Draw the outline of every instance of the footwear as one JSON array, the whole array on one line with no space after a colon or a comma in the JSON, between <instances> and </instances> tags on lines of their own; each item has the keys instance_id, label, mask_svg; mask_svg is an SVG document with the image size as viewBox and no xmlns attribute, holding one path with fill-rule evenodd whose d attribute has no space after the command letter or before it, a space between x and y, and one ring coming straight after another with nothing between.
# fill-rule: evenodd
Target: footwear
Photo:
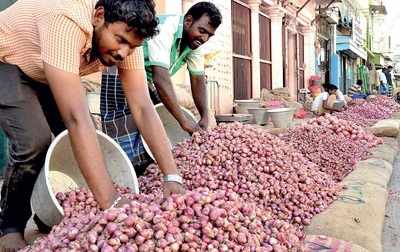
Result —
<instances>
[{"instance_id":1,"label":"footwear","mask_svg":"<svg viewBox=\"0 0 400 252\"><path fill-rule=\"evenodd\" d=\"M16 252L21 249L22 249L28 245L24 239L23 234L19 233L8 233L0 237L0 252Z\"/></svg>"}]
</instances>

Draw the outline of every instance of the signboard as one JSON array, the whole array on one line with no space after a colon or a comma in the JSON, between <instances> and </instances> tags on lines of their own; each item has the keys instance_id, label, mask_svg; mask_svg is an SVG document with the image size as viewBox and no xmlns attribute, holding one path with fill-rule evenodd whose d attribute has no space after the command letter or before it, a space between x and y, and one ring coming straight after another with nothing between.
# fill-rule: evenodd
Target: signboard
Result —
<instances>
[{"instance_id":1,"label":"signboard","mask_svg":"<svg viewBox=\"0 0 400 252\"><path fill-rule=\"evenodd\" d=\"M362 25L361 18L360 16L353 16L352 33L352 39L355 44L359 47L362 47L363 45L363 29Z\"/></svg>"}]
</instances>

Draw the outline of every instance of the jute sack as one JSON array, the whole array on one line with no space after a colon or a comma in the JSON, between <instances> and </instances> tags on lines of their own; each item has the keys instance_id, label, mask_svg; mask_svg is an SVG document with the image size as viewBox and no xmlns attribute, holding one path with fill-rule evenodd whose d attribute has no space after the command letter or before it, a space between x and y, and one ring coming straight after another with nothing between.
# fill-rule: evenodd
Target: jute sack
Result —
<instances>
[{"instance_id":1,"label":"jute sack","mask_svg":"<svg viewBox=\"0 0 400 252\"><path fill-rule=\"evenodd\" d=\"M296 111L304 107L303 106L303 105L297 102L293 101L291 102L287 102L288 107L291 108L295 108L296 110Z\"/></svg>"},{"instance_id":2,"label":"jute sack","mask_svg":"<svg viewBox=\"0 0 400 252\"><path fill-rule=\"evenodd\" d=\"M372 252L382 252L382 247L381 243L382 237L382 232L384 221L385 207L388 193L386 189L381 186L359 180L352 180L347 179L342 183L347 187L342 192L338 200L333 203L322 213L315 216L312 220L311 225L305 228L306 234L319 234L349 241L367 249Z\"/></svg>"},{"instance_id":3,"label":"jute sack","mask_svg":"<svg viewBox=\"0 0 400 252\"><path fill-rule=\"evenodd\" d=\"M380 137L384 136L389 137L395 137L399 134L400 126L400 121L395 119L385 119L387 120L382 120L377 122L374 126L371 127L371 132L376 136Z\"/></svg>"},{"instance_id":4,"label":"jute sack","mask_svg":"<svg viewBox=\"0 0 400 252\"><path fill-rule=\"evenodd\" d=\"M278 135L282 134L286 133L288 129L286 128L270 128L265 130L267 131L266 132L271 134L273 135L280 136Z\"/></svg>"},{"instance_id":5,"label":"jute sack","mask_svg":"<svg viewBox=\"0 0 400 252\"><path fill-rule=\"evenodd\" d=\"M394 112L391 117L394 119L400 119L400 112Z\"/></svg>"},{"instance_id":6,"label":"jute sack","mask_svg":"<svg viewBox=\"0 0 400 252\"><path fill-rule=\"evenodd\" d=\"M322 235L307 235L304 242L305 244L305 251L312 252L319 252L323 251L336 252L368 252L368 250L359 246L359 245L353 243L348 241L336 239L336 238L326 236Z\"/></svg>"},{"instance_id":7,"label":"jute sack","mask_svg":"<svg viewBox=\"0 0 400 252\"><path fill-rule=\"evenodd\" d=\"M371 154L370 158L375 158L384 160L390 163L391 164L393 164L397 154L398 150L397 146L393 145L393 143L385 143L377 146L370 150Z\"/></svg>"},{"instance_id":8,"label":"jute sack","mask_svg":"<svg viewBox=\"0 0 400 252\"><path fill-rule=\"evenodd\" d=\"M385 189L387 188L387 185L391 177L393 168L392 164L384 160L375 158L369 158L369 159L358 162L354 171L347 176L344 180L346 182L351 183L354 181L369 183L375 185L380 186Z\"/></svg>"}]
</instances>

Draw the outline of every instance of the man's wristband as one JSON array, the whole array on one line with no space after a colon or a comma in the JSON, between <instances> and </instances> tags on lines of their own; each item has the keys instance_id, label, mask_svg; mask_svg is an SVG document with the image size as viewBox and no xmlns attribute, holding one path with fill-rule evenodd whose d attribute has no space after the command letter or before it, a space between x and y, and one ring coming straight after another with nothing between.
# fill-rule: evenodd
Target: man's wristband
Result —
<instances>
[{"instance_id":1,"label":"man's wristband","mask_svg":"<svg viewBox=\"0 0 400 252\"><path fill-rule=\"evenodd\" d=\"M121 200L122 198L123 197L119 196L117 198L107 210L106 208L106 211L110 209L115 208Z\"/></svg>"},{"instance_id":2,"label":"man's wristband","mask_svg":"<svg viewBox=\"0 0 400 252\"><path fill-rule=\"evenodd\" d=\"M183 180L181 176L177 174L172 174L168 175L165 175L164 178L164 182L175 182L181 184L183 184Z\"/></svg>"}]
</instances>

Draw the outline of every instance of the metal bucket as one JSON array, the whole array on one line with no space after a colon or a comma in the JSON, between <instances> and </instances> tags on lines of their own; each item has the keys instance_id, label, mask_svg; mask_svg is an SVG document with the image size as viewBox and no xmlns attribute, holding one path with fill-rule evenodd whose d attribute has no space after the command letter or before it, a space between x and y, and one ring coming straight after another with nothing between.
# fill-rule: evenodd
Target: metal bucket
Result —
<instances>
[{"instance_id":1,"label":"metal bucket","mask_svg":"<svg viewBox=\"0 0 400 252\"><path fill-rule=\"evenodd\" d=\"M176 144L184 141L186 139L191 137L187 132L182 129L178 122L167 109L162 103L161 103L154 106L160 118L165 130L168 137L171 149ZM194 115L188 110L182 107L181 108L187 119L191 120L194 123L196 123L196 119ZM144 147L146 151L153 160L155 160L154 156L145 141L143 137L141 136Z\"/></svg>"},{"instance_id":2,"label":"metal bucket","mask_svg":"<svg viewBox=\"0 0 400 252\"><path fill-rule=\"evenodd\" d=\"M279 108L277 109L271 109L267 110L267 112L270 117L273 124L275 128L288 128L290 125L293 119L294 113L296 109L294 108Z\"/></svg>"},{"instance_id":3,"label":"metal bucket","mask_svg":"<svg viewBox=\"0 0 400 252\"><path fill-rule=\"evenodd\" d=\"M261 104L259 100L235 100L234 103L236 104L235 108L235 112L238 114L249 114L248 108L261 108Z\"/></svg>"},{"instance_id":4,"label":"metal bucket","mask_svg":"<svg viewBox=\"0 0 400 252\"><path fill-rule=\"evenodd\" d=\"M34 186L31 201L31 205L34 212L43 223L51 227L61 221L64 213L62 208L55 198L56 192L63 192L80 187L87 187L86 181L82 175L73 154L67 129L54 139L47 152L44 166L40 173ZM138 193L139 189L136 174L130 160L120 146L111 138L99 131L97 131L98 138L106 163L108 171L113 181L118 185L131 188L133 192Z\"/></svg>"},{"instance_id":5,"label":"metal bucket","mask_svg":"<svg viewBox=\"0 0 400 252\"><path fill-rule=\"evenodd\" d=\"M254 122L259 125L263 125L267 124L268 119L268 115L267 110L266 108L248 108L249 113L253 115L254 117Z\"/></svg>"}]
</instances>

